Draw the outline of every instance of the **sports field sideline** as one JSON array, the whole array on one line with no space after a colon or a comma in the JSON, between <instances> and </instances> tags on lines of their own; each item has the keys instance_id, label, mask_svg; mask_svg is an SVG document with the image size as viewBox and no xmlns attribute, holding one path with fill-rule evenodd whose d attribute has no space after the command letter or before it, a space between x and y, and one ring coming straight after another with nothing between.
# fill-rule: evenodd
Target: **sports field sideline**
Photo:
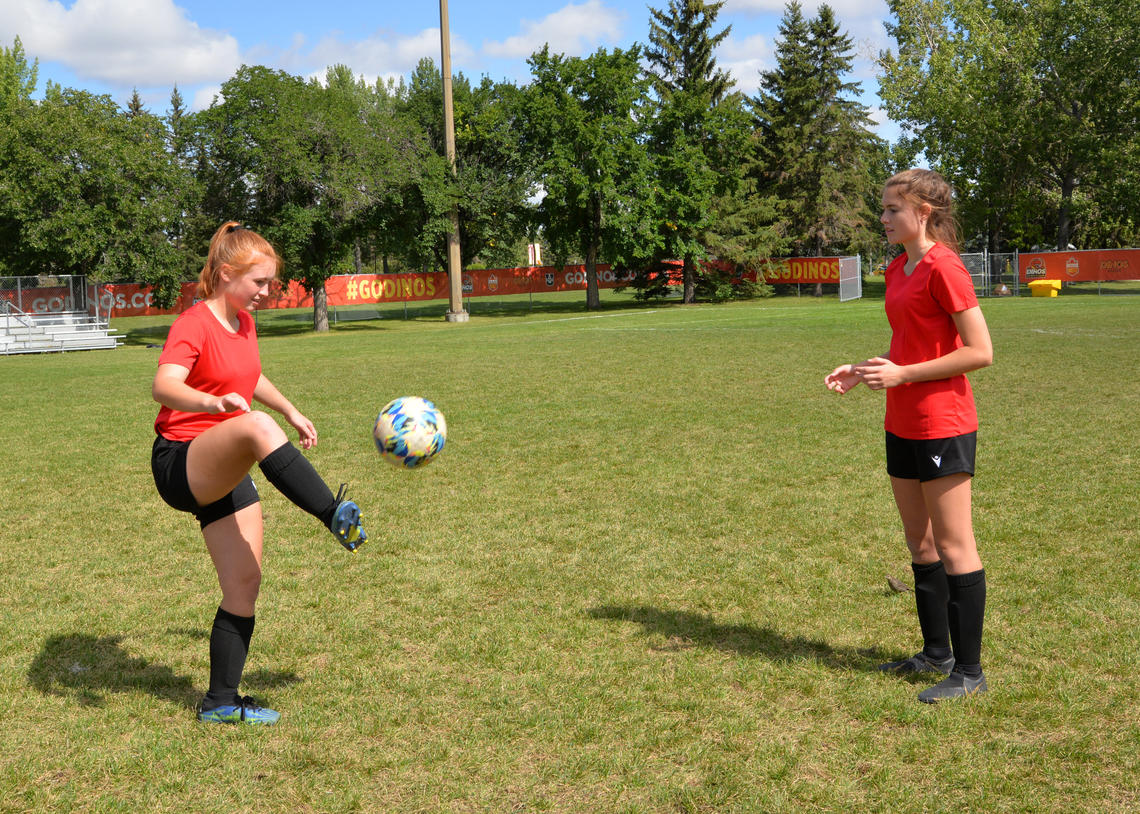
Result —
<instances>
[{"instance_id":1,"label":"sports field sideline","mask_svg":"<svg viewBox=\"0 0 1140 814\"><path fill-rule=\"evenodd\" d=\"M971 375L981 419L974 516L990 587L983 658L991 691L982 698L930 708L914 698L925 685L878 674L873 666L916 649L913 596L888 589L886 576L911 577L882 462L882 396L862 389L838 398L821 384L834 365L883 352L890 336L880 299L783 298L721 305L640 305L607 292L601 313L584 313L577 298L520 311L475 307L467 325L433 318L344 322L325 335L307 331L307 312L258 315L264 369L316 424L322 440L309 455L328 478L349 482L372 540L355 557L273 491L262 489L266 523L265 574L245 688L283 712L280 726L258 731L198 725L192 711L206 685L206 633L219 596L195 523L162 505L150 481L149 450L156 407L148 395L164 324L152 318L112 323L129 341L120 350L0 359L0 410L7 420L0 484L0 618L8 640L0 656L0 811L305 812L553 811L558 812L884 811L1089 812L1140 810L1140 659L1135 640L1140 624L1140 427L1132 419L1139 401L1140 299L1129 297L1006 298L981 302L995 345L995 365ZM448 416L448 447L428 468L406 473L380 462L369 436L376 410L395 395L429 396Z\"/></svg>"}]
</instances>

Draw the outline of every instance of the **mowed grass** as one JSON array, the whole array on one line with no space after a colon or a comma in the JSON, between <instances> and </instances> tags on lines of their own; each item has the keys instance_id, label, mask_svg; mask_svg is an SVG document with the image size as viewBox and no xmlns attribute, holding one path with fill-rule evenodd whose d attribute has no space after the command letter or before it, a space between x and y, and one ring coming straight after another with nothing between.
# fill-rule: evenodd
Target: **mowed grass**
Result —
<instances>
[{"instance_id":1,"label":"mowed grass","mask_svg":"<svg viewBox=\"0 0 1140 814\"><path fill-rule=\"evenodd\" d=\"M308 313L260 314L264 370L317 425L322 440L308 455L333 487L345 480L364 511L371 542L355 556L260 479L266 517L265 575L244 689L284 714L275 729L205 726L193 716L207 682L208 632L220 594L195 522L160 502L148 471L155 406L148 395L164 321L118 320L131 342L115 351L0 359L0 409L5 427L0 480L0 812L700 812L877 811L1094 812L1140 810L1140 547L1139 299L1127 296L984 300L997 364L972 376L982 420L974 514L989 586L984 657L990 694L932 708L915 700L925 683L880 675L874 665L920 646L912 596L888 590L886 575L912 580L882 462L882 395L861 389L839 398L821 385L831 367L884 351L890 338L880 299L788 298L712 306L640 305L610 294L601 313L584 313L577 298L517 311L475 308L469 324L446 324L439 316L346 323L321 336L307 331ZM369 436L375 412L392 396L429 396L446 414L451 435L440 459L421 471L400 471L380 461Z\"/></svg>"}]
</instances>

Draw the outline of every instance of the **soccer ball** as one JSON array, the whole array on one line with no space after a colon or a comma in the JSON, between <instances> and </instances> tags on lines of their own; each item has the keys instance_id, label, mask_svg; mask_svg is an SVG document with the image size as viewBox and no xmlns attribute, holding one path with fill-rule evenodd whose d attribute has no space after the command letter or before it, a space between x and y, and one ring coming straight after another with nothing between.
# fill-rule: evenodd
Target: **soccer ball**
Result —
<instances>
[{"instance_id":1,"label":"soccer ball","mask_svg":"<svg viewBox=\"0 0 1140 814\"><path fill-rule=\"evenodd\" d=\"M443 448L446 440L447 429L443 414L431 401L418 397L400 397L389 402L380 412L375 422L373 434L376 447L384 459L397 466L411 468L427 465Z\"/></svg>"}]
</instances>

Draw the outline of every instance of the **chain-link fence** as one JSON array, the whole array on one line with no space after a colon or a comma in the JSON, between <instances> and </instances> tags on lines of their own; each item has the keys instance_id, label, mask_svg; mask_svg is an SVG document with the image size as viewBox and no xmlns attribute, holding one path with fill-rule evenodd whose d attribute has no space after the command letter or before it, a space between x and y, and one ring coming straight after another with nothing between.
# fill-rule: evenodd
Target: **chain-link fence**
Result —
<instances>
[{"instance_id":1,"label":"chain-link fence","mask_svg":"<svg viewBox=\"0 0 1140 814\"><path fill-rule=\"evenodd\" d=\"M26 314L85 313L97 317L97 298L89 298L86 277L77 275L50 276L46 275L27 275L29 276L0 277L0 301L6 302L19 311Z\"/></svg>"},{"instance_id":2,"label":"chain-link fence","mask_svg":"<svg viewBox=\"0 0 1140 814\"><path fill-rule=\"evenodd\" d=\"M861 298L862 294L862 271L861 256L840 257L839 282L839 300L843 302Z\"/></svg>"},{"instance_id":3,"label":"chain-link fence","mask_svg":"<svg viewBox=\"0 0 1140 814\"><path fill-rule=\"evenodd\" d=\"M1019 295L1019 285L1018 256L1017 252L1005 253L992 253L985 251L980 253L967 253L961 255L962 261L972 277L977 296L982 297Z\"/></svg>"}]
</instances>

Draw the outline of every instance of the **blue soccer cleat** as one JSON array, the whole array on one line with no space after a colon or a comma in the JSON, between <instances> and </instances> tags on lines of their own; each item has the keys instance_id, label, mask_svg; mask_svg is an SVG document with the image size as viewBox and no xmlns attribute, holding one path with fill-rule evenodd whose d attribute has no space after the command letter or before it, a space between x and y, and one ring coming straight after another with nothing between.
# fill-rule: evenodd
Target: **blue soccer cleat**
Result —
<instances>
[{"instance_id":1,"label":"blue soccer cleat","mask_svg":"<svg viewBox=\"0 0 1140 814\"><path fill-rule=\"evenodd\" d=\"M346 484L341 484L336 499L338 504L331 521L330 528L336 538L349 552L355 552L360 546L367 541L367 536L360 524L361 513L359 508L355 502L343 499L346 489Z\"/></svg>"},{"instance_id":2,"label":"blue soccer cleat","mask_svg":"<svg viewBox=\"0 0 1140 814\"><path fill-rule=\"evenodd\" d=\"M235 704L221 706L210 709L200 709L198 713L198 719L203 722L260 725L274 725L279 721L280 715L277 711L259 706L255 703L253 698L248 696L238 696Z\"/></svg>"}]
</instances>

